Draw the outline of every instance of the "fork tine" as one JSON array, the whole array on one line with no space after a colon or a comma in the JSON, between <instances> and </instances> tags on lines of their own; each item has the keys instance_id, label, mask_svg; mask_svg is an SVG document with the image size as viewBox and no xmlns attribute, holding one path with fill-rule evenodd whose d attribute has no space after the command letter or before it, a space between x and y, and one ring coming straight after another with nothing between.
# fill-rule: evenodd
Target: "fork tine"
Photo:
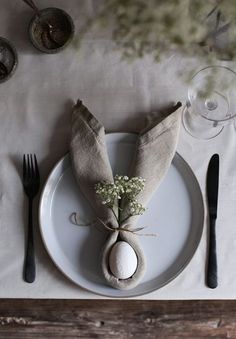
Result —
<instances>
[{"instance_id":1,"label":"fork tine","mask_svg":"<svg viewBox=\"0 0 236 339\"><path fill-rule=\"evenodd\" d=\"M30 154L30 161L31 173L31 177L34 178L35 176L35 172L34 167L32 154Z\"/></svg>"},{"instance_id":2,"label":"fork tine","mask_svg":"<svg viewBox=\"0 0 236 339\"><path fill-rule=\"evenodd\" d=\"M35 173L37 178L39 179L40 177L39 172L37 159L35 154L34 153L34 157L35 169Z\"/></svg>"},{"instance_id":3,"label":"fork tine","mask_svg":"<svg viewBox=\"0 0 236 339\"><path fill-rule=\"evenodd\" d=\"M26 164L26 157L24 153L23 158L23 180L27 179L26 178L27 173Z\"/></svg>"},{"instance_id":4,"label":"fork tine","mask_svg":"<svg viewBox=\"0 0 236 339\"><path fill-rule=\"evenodd\" d=\"M30 157L28 153L27 155L27 177L30 178L31 178L31 170L30 161Z\"/></svg>"}]
</instances>

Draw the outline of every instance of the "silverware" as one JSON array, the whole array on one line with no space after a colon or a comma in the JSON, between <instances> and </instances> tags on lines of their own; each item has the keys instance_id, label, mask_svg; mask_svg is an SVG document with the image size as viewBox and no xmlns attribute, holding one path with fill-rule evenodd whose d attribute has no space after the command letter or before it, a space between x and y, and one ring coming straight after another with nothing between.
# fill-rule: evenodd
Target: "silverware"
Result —
<instances>
[{"instance_id":1,"label":"silverware","mask_svg":"<svg viewBox=\"0 0 236 339\"><path fill-rule=\"evenodd\" d=\"M55 33L58 31L47 21L43 20L42 24L43 23L47 29L46 32L43 32L42 37L43 42L44 40L44 44L47 39L48 38L59 47L61 47L61 43L57 41L56 37L55 39ZM40 18L42 17L41 13L39 9L36 5L33 0L21 0L24 2L32 9L33 9L39 19ZM46 45L45 47L47 47Z\"/></svg>"},{"instance_id":2,"label":"silverware","mask_svg":"<svg viewBox=\"0 0 236 339\"><path fill-rule=\"evenodd\" d=\"M207 286L213 289L217 287L218 283L217 272L217 263L216 240L216 225L217 213L218 197L219 175L219 154L214 154L211 158L209 164L207 174L207 193L210 223L209 228L209 247L208 256L207 279Z\"/></svg>"},{"instance_id":3,"label":"silverware","mask_svg":"<svg viewBox=\"0 0 236 339\"><path fill-rule=\"evenodd\" d=\"M40 176L37 161L37 159L35 155L28 154L23 156L23 183L24 191L28 198L28 232L26 252L25 256L24 271L24 278L26 282L31 283L35 280L35 264L34 243L34 239L33 216L33 201L39 190L40 184Z\"/></svg>"}]
</instances>

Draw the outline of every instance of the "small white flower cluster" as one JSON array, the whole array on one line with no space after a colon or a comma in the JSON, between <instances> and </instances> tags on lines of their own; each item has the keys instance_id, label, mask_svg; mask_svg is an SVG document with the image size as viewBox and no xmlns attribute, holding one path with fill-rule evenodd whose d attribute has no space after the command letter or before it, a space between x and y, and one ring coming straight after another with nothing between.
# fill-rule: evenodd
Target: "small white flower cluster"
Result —
<instances>
[{"instance_id":1,"label":"small white flower cluster","mask_svg":"<svg viewBox=\"0 0 236 339\"><path fill-rule=\"evenodd\" d=\"M139 177L135 177L129 178L128 176L124 176L116 175L114 179L114 183L105 182L105 181L100 182L95 185L95 191L100 197L102 201L102 204L107 205L110 209L116 204L118 200L125 198L129 204L129 211L131 215L140 215L144 213L145 209L142 204L138 203L136 199L135 199L138 194L144 189L145 185L145 179Z\"/></svg>"},{"instance_id":2,"label":"small white flower cluster","mask_svg":"<svg viewBox=\"0 0 236 339\"><path fill-rule=\"evenodd\" d=\"M132 216L137 215L141 215L145 212L146 208L140 203L136 202L138 201L134 199L135 200L130 201L130 213Z\"/></svg>"},{"instance_id":3,"label":"small white flower cluster","mask_svg":"<svg viewBox=\"0 0 236 339\"><path fill-rule=\"evenodd\" d=\"M116 186L120 188L121 192L119 193L124 194L130 199L133 199L144 189L145 185L145 179L144 179L140 177L134 177L130 178L127 176L122 176L116 175L114 179L114 182Z\"/></svg>"},{"instance_id":4,"label":"small white flower cluster","mask_svg":"<svg viewBox=\"0 0 236 339\"><path fill-rule=\"evenodd\" d=\"M106 205L109 207L113 207L117 199L121 199L120 192L120 187L116 186L115 183L111 183L103 181L98 183L95 186L95 192L99 195L102 200L102 204Z\"/></svg>"},{"instance_id":5,"label":"small white flower cluster","mask_svg":"<svg viewBox=\"0 0 236 339\"><path fill-rule=\"evenodd\" d=\"M206 63L222 60L231 60L236 59L236 11L235 0L170 0L166 1L160 0L102 0L101 6L97 6L97 13L93 19L88 21L86 31L93 25L100 23L103 28L107 26L113 40L122 53L123 57L133 60L144 57L146 55L152 55L156 61L173 53L179 52L186 56L194 57L198 56L204 59ZM222 47L218 46L220 41L222 41Z\"/></svg>"}]
</instances>

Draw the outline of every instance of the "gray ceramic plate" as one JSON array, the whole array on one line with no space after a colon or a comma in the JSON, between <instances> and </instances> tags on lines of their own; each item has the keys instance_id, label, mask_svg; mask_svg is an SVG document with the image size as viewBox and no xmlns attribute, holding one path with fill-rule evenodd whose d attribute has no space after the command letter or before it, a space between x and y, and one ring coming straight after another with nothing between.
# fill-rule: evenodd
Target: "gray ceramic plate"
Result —
<instances>
[{"instance_id":1,"label":"gray ceramic plate","mask_svg":"<svg viewBox=\"0 0 236 339\"><path fill-rule=\"evenodd\" d=\"M99 257L106 236L94 228L76 226L70 223L69 218L72 212L78 211L82 217L93 220L93 212L77 186L73 176L68 155L59 161L48 178L41 197L39 215L42 238L50 256L58 268L71 280L80 286L97 294L112 297L131 297L145 294L160 288L175 278L186 266L193 256L199 244L203 228L204 210L201 191L197 181L189 166L180 156L176 154L167 175L154 195L144 215L140 217L138 226L148 226L145 233L158 233L158 237L149 237L141 236L140 241L147 258L147 271L142 281L136 288L126 291L122 291L111 288L105 282L101 273ZM136 136L132 134L115 133L106 135L109 157L115 174L126 174L134 151Z\"/></svg>"}]
</instances>

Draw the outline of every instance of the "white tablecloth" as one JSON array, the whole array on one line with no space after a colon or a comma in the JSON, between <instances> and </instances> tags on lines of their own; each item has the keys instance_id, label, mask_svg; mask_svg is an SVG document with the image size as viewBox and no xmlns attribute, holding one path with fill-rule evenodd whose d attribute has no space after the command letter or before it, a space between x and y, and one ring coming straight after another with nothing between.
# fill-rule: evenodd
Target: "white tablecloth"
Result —
<instances>
[{"instance_id":1,"label":"white tablecloth","mask_svg":"<svg viewBox=\"0 0 236 339\"><path fill-rule=\"evenodd\" d=\"M186 97L186 84L180 76L178 72L186 72L194 62L172 55L157 65L149 57L130 64L120 60L120 54L112 50L112 44L103 32L89 33L83 43L82 49L78 52L74 44L58 55L45 55L38 52L31 46L27 33L27 26L33 12L18 0L1 0L0 23L1 35L11 40L15 45L19 54L19 66L13 78L0 86L0 247L0 298L102 298L80 288L72 283L55 267L43 246L39 231L36 232L36 254L37 278L34 284L26 284L22 278L22 270L24 255L24 228L27 218L26 200L23 194L21 180L21 162L23 153L36 153L39 160L43 183L53 166L68 149L71 105L79 97L104 124L108 131L136 131L143 126L147 114L178 100L184 101ZM206 240L206 222L200 245L190 264L174 281L157 291L139 298L147 299L236 299L236 182L235 178L236 164L236 136L234 127L231 125L226 127L221 135L210 141L200 141L189 136L182 127L178 151L192 167L205 195L205 177L209 158L215 152L219 152L221 159L219 209L217 229L219 278L219 287L213 291L205 286ZM66 10L74 18L77 33L87 14L92 15L96 1L58 0L42 0L38 3L43 7L56 6Z\"/></svg>"}]
</instances>

